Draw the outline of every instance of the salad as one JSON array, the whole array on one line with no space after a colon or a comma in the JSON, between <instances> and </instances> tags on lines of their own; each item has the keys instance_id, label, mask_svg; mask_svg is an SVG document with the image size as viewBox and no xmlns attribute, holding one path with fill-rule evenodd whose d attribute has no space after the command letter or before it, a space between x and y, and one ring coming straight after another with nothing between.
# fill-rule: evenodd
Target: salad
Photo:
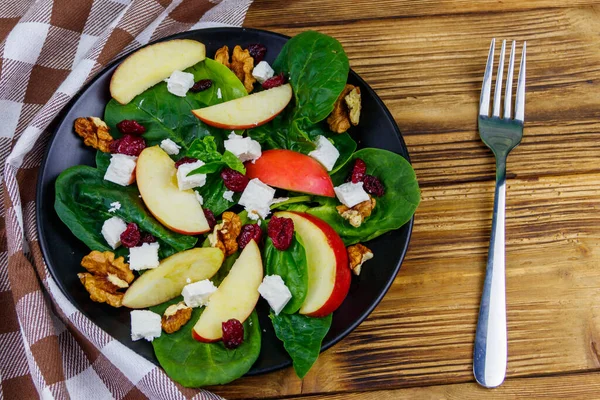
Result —
<instances>
[{"instance_id":1,"label":"salad","mask_svg":"<svg viewBox=\"0 0 600 400\"><path fill-rule=\"evenodd\" d=\"M65 169L56 180L55 210L62 221L91 251L82 259L78 277L93 301L131 309L131 340L151 340L158 361L171 378L188 388L227 383L247 373L260 355L262 328L255 308L259 301L269 302L271 326L291 357L296 374L302 379L316 360L335 311L347 296L353 274L358 276L363 268L377 268L376 263L362 265L376 255L368 247L368 241L408 223L420 202L420 190L412 167L402 156L379 148L358 148L351 127L360 124L361 101L360 88L348 84L349 60L337 39L310 30L289 39L271 66L263 59L268 49L260 44L220 48L210 59L202 43L192 40L171 40L144 47L126 58L113 73L110 88L112 99L107 103L103 117L83 116L74 121L74 130L96 154L96 168L80 165Z\"/></svg>"}]
</instances>

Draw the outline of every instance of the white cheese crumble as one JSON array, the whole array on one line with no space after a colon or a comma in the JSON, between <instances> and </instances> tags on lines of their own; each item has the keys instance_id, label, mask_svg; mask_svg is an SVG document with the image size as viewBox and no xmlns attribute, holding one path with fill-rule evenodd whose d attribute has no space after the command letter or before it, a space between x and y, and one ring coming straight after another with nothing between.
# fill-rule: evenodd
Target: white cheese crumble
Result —
<instances>
[{"instance_id":1,"label":"white cheese crumble","mask_svg":"<svg viewBox=\"0 0 600 400\"><path fill-rule=\"evenodd\" d=\"M204 201L203 197L198 191L194 191L194 193L196 197L196 198L200 205L203 205Z\"/></svg>"},{"instance_id":2,"label":"white cheese crumble","mask_svg":"<svg viewBox=\"0 0 600 400\"><path fill-rule=\"evenodd\" d=\"M160 148L164 150L168 155L175 155L179 154L181 147L175 143L175 142L170 139L166 139L162 140L160 144Z\"/></svg>"},{"instance_id":3,"label":"white cheese crumble","mask_svg":"<svg viewBox=\"0 0 600 400\"><path fill-rule=\"evenodd\" d=\"M127 227L126 223L120 218L115 216L105 221L102 226L101 233L108 244L112 249L115 249L121 245L120 236L126 229Z\"/></svg>"},{"instance_id":4,"label":"white cheese crumble","mask_svg":"<svg viewBox=\"0 0 600 400\"><path fill-rule=\"evenodd\" d=\"M143 338L148 341L151 341L156 338L161 336L161 316L151 311L145 310L135 310L130 312L131 318L131 340L136 341Z\"/></svg>"},{"instance_id":5,"label":"white cheese crumble","mask_svg":"<svg viewBox=\"0 0 600 400\"><path fill-rule=\"evenodd\" d=\"M335 194L342 204L350 208L362 202L370 199L369 195L366 192L363 187L363 182L356 183L348 182L334 188Z\"/></svg>"},{"instance_id":6,"label":"white cheese crumble","mask_svg":"<svg viewBox=\"0 0 600 400\"><path fill-rule=\"evenodd\" d=\"M274 71L269 64L265 61L260 61L254 68L252 72L253 77L261 84L265 81L273 77L274 75Z\"/></svg>"},{"instance_id":7,"label":"white cheese crumble","mask_svg":"<svg viewBox=\"0 0 600 400\"><path fill-rule=\"evenodd\" d=\"M234 192L229 190L226 190L223 194L223 198L229 201L230 202L234 202L233 198Z\"/></svg>"},{"instance_id":8,"label":"white cheese crumble","mask_svg":"<svg viewBox=\"0 0 600 400\"><path fill-rule=\"evenodd\" d=\"M175 70L167 80L167 90L171 93L177 96L181 97L185 97L187 92L195 83L193 74Z\"/></svg>"},{"instance_id":9,"label":"white cheese crumble","mask_svg":"<svg viewBox=\"0 0 600 400\"><path fill-rule=\"evenodd\" d=\"M188 176L187 177L188 173L204 165L204 162L199 160L193 163L188 163L182 164L178 167L177 172L177 178L179 190L185 190L192 189L196 187L200 187L205 185L206 181L206 174L196 174Z\"/></svg>"},{"instance_id":10,"label":"white cheese crumble","mask_svg":"<svg viewBox=\"0 0 600 400\"><path fill-rule=\"evenodd\" d=\"M218 99L222 99L222 93L220 88L218 88L217 91L217 97Z\"/></svg>"},{"instance_id":11,"label":"white cheese crumble","mask_svg":"<svg viewBox=\"0 0 600 400\"><path fill-rule=\"evenodd\" d=\"M135 172L137 157L120 154L112 154L109 166L104 176L104 180L112 182L122 186L127 186L135 181Z\"/></svg>"},{"instance_id":12,"label":"white cheese crumble","mask_svg":"<svg viewBox=\"0 0 600 400\"><path fill-rule=\"evenodd\" d=\"M262 182L257 178L251 179L243 192L238 203L246 208L246 210L250 219L257 220L259 217L264 219L270 214L270 204L274 197L275 190Z\"/></svg>"},{"instance_id":13,"label":"white cheese crumble","mask_svg":"<svg viewBox=\"0 0 600 400\"><path fill-rule=\"evenodd\" d=\"M289 201L289 197L280 197L278 198L274 198L270 203L270 205L272 205L287 201L288 199Z\"/></svg>"},{"instance_id":14,"label":"white cheese crumble","mask_svg":"<svg viewBox=\"0 0 600 400\"><path fill-rule=\"evenodd\" d=\"M292 296L290 291L282 279L280 275L266 275L258 288L258 290L262 297L266 299L273 310L277 316L287 304Z\"/></svg>"},{"instance_id":15,"label":"white cheese crumble","mask_svg":"<svg viewBox=\"0 0 600 400\"><path fill-rule=\"evenodd\" d=\"M108 209L108 212L111 213L121 209L121 203L117 201L110 203L111 208Z\"/></svg>"},{"instance_id":16,"label":"white cheese crumble","mask_svg":"<svg viewBox=\"0 0 600 400\"><path fill-rule=\"evenodd\" d=\"M248 137L243 137L232 132L229 136L229 139L224 141L225 149L231 152L243 162L249 161L253 161L259 158L262 154L261 149L261 145L256 141Z\"/></svg>"},{"instance_id":17,"label":"white cheese crumble","mask_svg":"<svg viewBox=\"0 0 600 400\"><path fill-rule=\"evenodd\" d=\"M315 143L317 147L315 150L311 151L308 155L316 160L320 163L325 167L327 171L331 171L333 168L340 154L336 147L326 138L320 134L317 139Z\"/></svg>"},{"instance_id":18,"label":"white cheese crumble","mask_svg":"<svg viewBox=\"0 0 600 400\"><path fill-rule=\"evenodd\" d=\"M131 270L137 270L152 269L158 267L160 262L158 257L159 243L155 242L156 243L144 243L140 246L129 248L129 266Z\"/></svg>"},{"instance_id":19,"label":"white cheese crumble","mask_svg":"<svg viewBox=\"0 0 600 400\"><path fill-rule=\"evenodd\" d=\"M199 307L207 305L210 297L217 289L217 288L210 280L206 279L201 281L189 284L185 286L182 291L182 295L184 299L185 304L189 307Z\"/></svg>"}]
</instances>

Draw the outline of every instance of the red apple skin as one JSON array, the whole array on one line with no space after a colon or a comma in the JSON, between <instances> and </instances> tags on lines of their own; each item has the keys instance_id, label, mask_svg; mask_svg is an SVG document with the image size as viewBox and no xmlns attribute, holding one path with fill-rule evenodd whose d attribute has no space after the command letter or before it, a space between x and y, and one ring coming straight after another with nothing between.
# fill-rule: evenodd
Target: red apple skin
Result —
<instances>
[{"instance_id":1,"label":"red apple skin","mask_svg":"<svg viewBox=\"0 0 600 400\"><path fill-rule=\"evenodd\" d=\"M210 126L223 129L238 130L248 129L263 125L269 122L275 118L279 113L273 115L267 119L264 120L257 123L248 124L242 125L224 124L204 118L199 115L193 109L191 113L200 120Z\"/></svg>"},{"instance_id":2,"label":"red apple skin","mask_svg":"<svg viewBox=\"0 0 600 400\"><path fill-rule=\"evenodd\" d=\"M342 303L346 297L350 288L351 276L346 248L342 240L336 231L328 224L319 218L307 213L290 211L290 212L301 216L307 219L323 231L327 238L328 242L334 253L336 260L336 280L330 297L319 309L307 315L311 317L325 317L337 309Z\"/></svg>"},{"instance_id":3,"label":"red apple skin","mask_svg":"<svg viewBox=\"0 0 600 400\"><path fill-rule=\"evenodd\" d=\"M197 341L205 343L212 343L217 342L222 340L223 339L210 340L203 337L202 337L195 332L196 331L192 329L192 337Z\"/></svg>"},{"instance_id":4,"label":"red apple skin","mask_svg":"<svg viewBox=\"0 0 600 400\"><path fill-rule=\"evenodd\" d=\"M332 181L326 169L316 160L304 154L290 150L280 149L274 149L262 152L262 156L253 163L249 162L245 163L247 173L246 174L249 179L257 178L266 184L278 188L304 193L330 197L335 197L335 194Z\"/></svg>"}]
</instances>

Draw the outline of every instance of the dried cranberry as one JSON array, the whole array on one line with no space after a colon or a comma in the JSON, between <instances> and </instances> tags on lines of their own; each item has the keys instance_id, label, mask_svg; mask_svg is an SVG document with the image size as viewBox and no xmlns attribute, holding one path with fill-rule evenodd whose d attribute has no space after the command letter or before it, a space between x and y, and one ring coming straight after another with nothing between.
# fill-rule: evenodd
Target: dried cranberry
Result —
<instances>
[{"instance_id":1,"label":"dried cranberry","mask_svg":"<svg viewBox=\"0 0 600 400\"><path fill-rule=\"evenodd\" d=\"M255 43L248 46L248 50L250 54L253 58L254 60L254 65L256 65L261 61L263 60L267 50L267 48L263 45L259 43Z\"/></svg>"},{"instance_id":2,"label":"dried cranberry","mask_svg":"<svg viewBox=\"0 0 600 400\"><path fill-rule=\"evenodd\" d=\"M227 167L225 167L221 172L221 177L223 180L226 188L234 192L243 192L249 182L249 180L246 176L239 172Z\"/></svg>"},{"instance_id":3,"label":"dried cranberry","mask_svg":"<svg viewBox=\"0 0 600 400\"><path fill-rule=\"evenodd\" d=\"M146 132L146 128L140 124L135 120L122 120L121 122L117 123L116 128L123 134L128 134L141 135Z\"/></svg>"},{"instance_id":4,"label":"dried cranberry","mask_svg":"<svg viewBox=\"0 0 600 400\"><path fill-rule=\"evenodd\" d=\"M208 79L203 79L194 83L194 84L190 89L191 92L200 92L209 89L212 85L212 80Z\"/></svg>"},{"instance_id":5,"label":"dried cranberry","mask_svg":"<svg viewBox=\"0 0 600 400\"><path fill-rule=\"evenodd\" d=\"M269 89L283 85L286 81L285 77L284 77L283 73L280 74L275 76L263 82L262 85L263 89Z\"/></svg>"},{"instance_id":6,"label":"dried cranberry","mask_svg":"<svg viewBox=\"0 0 600 400\"><path fill-rule=\"evenodd\" d=\"M216 224L216 219L212 211L206 208L204 208L203 211L208 224L210 229L212 230Z\"/></svg>"},{"instance_id":7,"label":"dried cranberry","mask_svg":"<svg viewBox=\"0 0 600 400\"><path fill-rule=\"evenodd\" d=\"M125 231L120 235L120 239L121 243L124 247L129 248L136 247L140 241L141 237L141 233L137 224L133 223L129 223Z\"/></svg>"},{"instance_id":8,"label":"dried cranberry","mask_svg":"<svg viewBox=\"0 0 600 400\"><path fill-rule=\"evenodd\" d=\"M140 246L144 243L155 243L157 240L152 234L148 233L143 233L141 236L141 238L138 244L138 246Z\"/></svg>"},{"instance_id":9,"label":"dried cranberry","mask_svg":"<svg viewBox=\"0 0 600 400\"><path fill-rule=\"evenodd\" d=\"M286 250L291 244L293 236L294 228L293 220L289 218L279 217L273 216L270 221L268 225L268 235L271 239L275 248L279 250Z\"/></svg>"},{"instance_id":10,"label":"dried cranberry","mask_svg":"<svg viewBox=\"0 0 600 400\"><path fill-rule=\"evenodd\" d=\"M385 194L385 189L383 185L379 179L371 175L365 175L363 181L364 182L363 187L366 192L375 196L380 197Z\"/></svg>"},{"instance_id":11,"label":"dried cranberry","mask_svg":"<svg viewBox=\"0 0 600 400\"><path fill-rule=\"evenodd\" d=\"M244 329L242 324L239 320L235 319L230 319L227 321L222 323L222 338L224 346L228 349L234 349L241 345L243 341L244 337Z\"/></svg>"},{"instance_id":12,"label":"dried cranberry","mask_svg":"<svg viewBox=\"0 0 600 400\"><path fill-rule=\"evenodd\" d=\"M355 184L363 181L366 171L366 167L367 169L366 163L361 159L356 159L350 176L348 180L346 181L350 181Z\"/></svg>"},{"instance_id":13,"label":"dried cranberry","mask_svg":"<svg viewBox=\"0 0 600 400\"><path fill-rule=\"evenodd\" d=\"M193 163L198 161L198 159L190 157L182 157L181 159L176 162L175 163L175 167L178 168L179 168L180 165L188 163Z\"/></svg>"},{"instance_id":14,"label":"dried cranberry","mask_svg":"<svg viewBox=\"0 0 600 400\"><path fill-rule=\"evenodd\" d=\"M113 140L109 146L110 153L115 153L128 155L133 156L138 156L146 147L146 143L143 138L138 136L134 136L130 134L126 134L120 139Z\"/></svg>"},{"instance_id":15,"label":"dried cranberry","mask_svg":"<svg viewBox=\"0 0 600 400\"><path fill-rule=\"evenodd\" d=\"M247 224L242 226L240 234L237 239L238 246L240 249L244 249L248 243L253 239L257 244L261 242L262 236L262 230L258 224Z\"/></svg>"}]
</instances>

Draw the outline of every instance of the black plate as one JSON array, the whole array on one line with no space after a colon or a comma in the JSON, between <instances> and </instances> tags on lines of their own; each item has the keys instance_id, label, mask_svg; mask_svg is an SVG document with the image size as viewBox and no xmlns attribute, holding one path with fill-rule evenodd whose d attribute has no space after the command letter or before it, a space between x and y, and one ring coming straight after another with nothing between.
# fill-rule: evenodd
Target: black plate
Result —
<instances>
[{"instance_id":1,"label":"black plate","mask_svg":"<svg viewBox=\"0 0 600 400\"><path fill-rule=\"evenodd\" d=\"M106 305L92 302L77 277L77 272L81 272L80 261L90 250L73 236L67 227L61 222L53 208L55 192L54 185L57 176L68 167L81 164L95 166L95 151L83 145L83 141L72 130L74 118L89 116L103 116L105 106L110 99L109 81L114 69L124 58L120 58L109 66L83 88L62 112L60 121L49 144L39 175L37 195L37 214L39 238L43 254L51 274L68 299L86 316L113 337L142 356L157 364L151 343L142 340L134 342L130 339L130 310L124 308L116 309ZM407 250L413 223L412 219L400 229L377 238L368 244L376 256L358 277L353 277L349 294L339 309L334 313L332 326L323 343L322 350L329 348L347 335L367 317L384 296L396 276ZM371 88L356 73L350 71L349 82L361 88L363 108L360 125L352 128L350 132L361 147L379 147L398 153L408 159L408 151L393 117ZM244 46L253 43L264 43L268 49L266 60L271 64L289 37L265 31L239 28L215 28L182 33L163 39L186 38L198 40L206 45L207 54L212 55L224 44L232 48L237 44ZM252 375L277 370L291 365L291 360L274 333L268 317L268 305L261 299L258 306L260 320L263 330L261 355L248 374Z\"/></svg>"}]
</instances>

